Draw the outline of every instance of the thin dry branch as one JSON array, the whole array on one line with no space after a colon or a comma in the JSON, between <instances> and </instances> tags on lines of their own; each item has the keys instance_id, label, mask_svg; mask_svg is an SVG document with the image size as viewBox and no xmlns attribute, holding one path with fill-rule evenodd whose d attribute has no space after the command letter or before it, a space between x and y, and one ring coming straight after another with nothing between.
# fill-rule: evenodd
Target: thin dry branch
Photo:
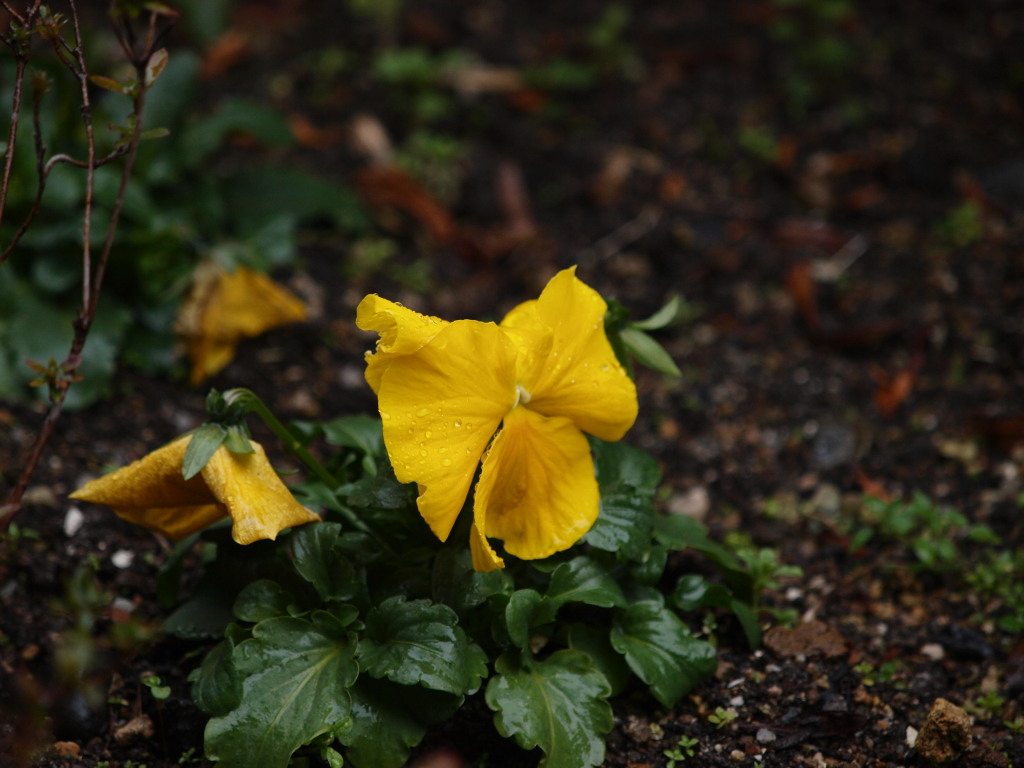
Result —
<instances>
[{"instance_id":1,"label":"thin dry branch","mask_svg":"<svg viewBox=\"0 0 1024 768\"><path fill-rule=\"evenodd\" d=\"M50 406L15 484L0 512L0 530L6 530L13 516L21 508L21 501L36 466L62 412L68 389L76 379L75 374L96 313L104 278L143 130L143 116L147 90L146 67L163 32L158 27L160 13L151 13L144 46L136 50L130 22L116 18L119 38L135 69L137 87L133 89L132 132L122 147L101 160L96 157L89 90L89 72L84 58L82 38L76 2L69 0L70 16L74 31L74 45L70 46L58 35L54 40L54 51L80 83L83 119L87 140L87 159L84 164L66 155L57 155L45 162L45 149L41 147L38 122L35 126L40 183L34 208L38 207L47 175L56 163L65 162L84 167L86 174L86 191L83 214L82 303L73 325L74 333L67 357L49 377ZM91 244L94 180L96 167L123 155L125 160L103 243L94 265Z\"/></svg>"}]
</instances>

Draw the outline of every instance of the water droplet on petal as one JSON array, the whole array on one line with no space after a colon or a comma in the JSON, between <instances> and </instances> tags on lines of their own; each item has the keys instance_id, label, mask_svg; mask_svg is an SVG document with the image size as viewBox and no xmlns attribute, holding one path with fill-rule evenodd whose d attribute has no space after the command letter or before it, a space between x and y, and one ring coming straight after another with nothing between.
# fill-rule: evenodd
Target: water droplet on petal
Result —
<instances>
[{"instance_id":1,"label":"water droplet on petal","mask_svg":"<svg viewBox=\"0 0 1024 768\"><path fill-rule=\"evenodd\" d=\"M611 369L611 365L605 364L601 366L601 371L605 372L609 371Z\"/></svg>"},{"instance_id":2,"label":"water droplet on petal","mask_svg":"<svg viewBox=\"0 0 1024 768\"><path fill-rule=\"evenodd\" d=\"M454 426L457 428L461 428L463 424L462 420L457 418L454 422Z\"/></svg>"},{"instance_id":3,"label":"water droplet on petal","mask_svg":"<svg viewBox=\"0 0 1024 768\"><path fill-rule=\"evenodd\" d=\"M428 453L425 449L421 449L420 454L421 457L425 457L429 454Z\"/></svg>"},{"instance_id":4,"label":"water droplet on petal","mask_svg":"<svg viewBox=\"0 0 1024 768\"><path fill-rule=\"evenodd\" d=\"M382 419L385 420L389 420L391 417L390 413L386 412L381 412L380 414Z\"/></svg>"},{"instance_id":5,"label":"water droplet on petal","mask_svg":"<svg viewBox=\"0 0 1024 768\"><path fill-rule=\"evenodd\" d=\"M427 415L429 413L429 409L425 407L423 407L418 410L416 414L418 417L422 417Z\"/></svg>"},{"instance_id":6,"label":"water droplet on petal","mask_svg":"<svg viewBox=\"0 0 1024 768\"><path fill-rule=\"evenodd\" d=\"M447 458L445 458L441 461L442 465L446 467L451 465L451 459Z\"/></svg>"},{"instance_id":7,"label":"water droplet on petal","mask_svg":"<svg viewBox=\"0 0 1024 768\"><path fill-rule=\"evenodd\" d=\"M425 439L429 439L432 437L432 433L430 430L426 430L423 435Z\"/></svg>"}]
</instances>

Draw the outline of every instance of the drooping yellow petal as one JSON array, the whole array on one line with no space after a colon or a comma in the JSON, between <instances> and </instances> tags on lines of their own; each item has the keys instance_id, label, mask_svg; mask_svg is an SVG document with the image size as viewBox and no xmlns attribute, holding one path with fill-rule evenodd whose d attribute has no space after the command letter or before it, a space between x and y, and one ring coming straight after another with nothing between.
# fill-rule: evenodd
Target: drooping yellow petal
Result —
<instances>
[{"instance_id":1,"label":"drooping yellow petal","mask_svg":"<svg viewBox=\"0 0 1024 768\"><path fill-rule=\"evenodd\" d=\"M206 262L196 270L191 291L179 312L176 327L185 340L192 365L190 379L193 385L218 372L233 358L236 347L241 338L255 336L280 325L305 320L307 312L303 302L264 274L241 266L230 272L212 262Z\"/></svg>"},{"instance_id":2,"label":"drooping yellow petal","mask_svg":"<svg viewBox=\"0 0 1024 768\"><path fill-rule=\"evenodd\" d=\"M481 532L474 521L471 526L470 537L470 544L473 567L476 572L488 572L499 569L504 568L504 561L495 551Z\"/></svg>"},{"instance_id":3,"label":"drooping yellow petal","mask_svg":"<svg viewBox=\"0 0 1024 768\"><path fill-rule=\"evenodd\" d=\"M542 414L569 418L582 430L602 439L612 441L620 439L635 421L638 407L635 385L616 358L604 330L604 317L607 307L600 295L575 277L575 267L559 272L548 284L538 299L519 305L503 319L501 325L525 340L520 346L527 352L520 355L519 380L530 396L528 407Z\"/></svg>"},{"instance_id":4,"label":"drooping yellow petal","mask_svg":"<svg viewBox=\"0 0 1024 768\"><path fill-rule=\"evenodd\" d=\"M261 539L275 539L280 531L286 528L318 520L319 516L298 503L270 464L261 445L250 440L254 451L247 454L234 453L222 445L215 452L201 472L202 477L218 501L225 506L233 521L232 536L237 543L245 545Z\"/></svg>"},{"instance_id":5,"label":"drooping yellow petal","mask_svg":"<svg viewBox=\"0 0 1024 768\"><path fill-rule=\"evenodd\" d=\"M524 559L543 558L571 546L591 528L599 513L599 492L589 445L585 437L569 419L558 417L549 418L523 407L517 407L508 416L486 455L475 491L474 524L485 536L503 539L506 552Z\"/></svg>"},{"instance_id":6,"label":"drooping yellow petal","mask_svg":"<svg viewBox=\"0 0 1024 768\"><path fill-rule=\"evenodd\" d=\"M367 365L365 375L367 381L375 393L379 392L383 372L395 357L416 353L450 323L436 317L422 314L396 303L372 294L366 296L357 307L356 325L362 330L378 332L380 336L375 352L366 352Z\"/></svg>"},{"instance_id":7,"label":"drooping yellow petal","mask_svg":"<svg viewBox=\"0 0 1024 768\"><path fill-rule=\"evenodd\" d=\"M228 513L234 520L233 537L243 545L262 538L274 538L284 528L319 519L315 514L298 504L269 464L261 445L253 442L254 454L234 454L223 445L218 448L200 474L185 481L182 474L184 456L192 436L185 435L129 465L89 482L72 494L70 498L109 506L123 519L177 540L205 527Z\"/></svg>"},{"instance_id":8,"label":"drooping yellow petal","mask_svg":"<svg viewBox=\"0 0 1024 768\"><path fill-rule=\"evenodd\" d=\"M133 463L87 483L70 495L73 499L109 506L122 518L176 540L204 527L227 514L227 510L216 498L200 476L196 476L187 481L182 478L182 465L186 448L192 436L185 435Z\"/></svg>"},{"instance_id":9,"label":"drooping yellow petal","mask_svg":"<svg viewBox=\"0 0 1024 768\"><path fill-rule=\"evenodd\" d=\"M421 488L417 506L424 519L441 541L446 539L464 503L479 460L506 413L511 409L516 399L515 348L504 332L495 324L464 320L451 323L413 354L393 357L382 375L378 398L385 443L399 482L417 482Z\"/></svg>"}]
</instances>

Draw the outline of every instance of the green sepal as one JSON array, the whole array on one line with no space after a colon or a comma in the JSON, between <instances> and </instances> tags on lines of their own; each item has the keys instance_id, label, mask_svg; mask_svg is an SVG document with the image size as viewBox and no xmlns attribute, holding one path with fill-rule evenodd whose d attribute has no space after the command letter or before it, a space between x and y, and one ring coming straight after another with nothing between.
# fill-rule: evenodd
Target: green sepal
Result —
<instances>
[{"instance_id":1,"label":"green sepal","mask_svg":"<svg viewBox=\"0 0 1024 768\"><path fill-rule=\"evenodd\" d=\"M365 672L377 678L385 677L398 684L415 685L459 695L474 693L487 673L486 656L480 647L470 641L458 624L458 617L450 607L425 600L408 601L400 595L389 598L371 609L366 616L366 629L358 648L358 661Z\"/></svg>"},{"instance_id":2,"label":"green sepal","mask_svg":"<svg viewBox=\"0 0 1024 768\"><path fill-rule=\"evenodd\" d=\"M595 666L586 653L564 648L542 661L530 661L527 666L519 653L501 655L495 662L495 674L488 683L485 697L487 705L495 712L494 721L498 732L505 737L513 736L524 750L539 747L545 754L539 765L543 768L586 768L601 764L604 758L604 736L614 726L612 709L606 700L611 690L607 679Z\"/></svg>"},{"instance_id":3,"label":"green sepal","mask_svg":"<svg viewBox=\"0 0 1024 768\"><path fill-rule=\"evenodd\" d=\"M610 637L612 646L623 655L633 672L649 686L654 696L666 707L670 707L695 686L714 672L716 665L715 649L708 643L693 637L686 625L671 611L656 601L641 601L632 604L617 616Z\"/></svg>"},{"instance_id":4,"label":"green sepal","mask_svg":"<svg viewBox=\"0 0 1024 768\"><path fill-rule=\"evenodd\" d=\"M350 689L358 674L358 666L354 658L355 638L347 627L355 617L355 611L317 611L308 619L281 617L261 622L252 629L252 638L239 643L232 655L235 668L242 681L242 693L238 706L229 712L210 719L205 732L206 758L219 761L219 768L286 768L293 752L322 734L334 731L351 713Z\"/></svg>"},{"instance_id":5,"label":"green sepal","mask_svg":"<svg viewBox=\"0 0 1024 768\"><path fill-rule=\"evenodd\" d=\"M627 352L643 365L664 374L677 377L681 376L681 372L675 362L663 347L644 331L640 330L634 324L623 328L620 332L621 341Z\"/></svg>"},{"instance_id":6,"label":"green sepal","mask_svg":"<svg viewBox=\"0 0 1024 768\"><path fill-rule=\"evenodd\" d=\"M193 433L186 449L182 465L182 474L185 480L189 480L200 472L206 465L227 437L227 430L222 425L215 423L206 423L201 426Z\"/></svg>"},{"instance_id":7,"label":"green sepal","mask_svg":"<svg viewBox=\"0 0 1024 768\"><path fill-rule=\"evenodd\" d=\"M224 446L233 453L240 454L247 454L254 453L254 449L251 442L248 429L244 423L230 425L226 427L226 435L224 441Z\"/></svg>"},{"instance_id":8,"label":"green sepal","mask_svg":"<svg viewBox=\"0 0 1024 768\"><path fill-rule=\"evenodd\" d=\"M694 314L692 308L683 300L682 296L675 294L658 310L646 319L629 323L634 328L644 331L652 331L661 330L670 326L688 315Z\"/></svg>"}]
</instances>

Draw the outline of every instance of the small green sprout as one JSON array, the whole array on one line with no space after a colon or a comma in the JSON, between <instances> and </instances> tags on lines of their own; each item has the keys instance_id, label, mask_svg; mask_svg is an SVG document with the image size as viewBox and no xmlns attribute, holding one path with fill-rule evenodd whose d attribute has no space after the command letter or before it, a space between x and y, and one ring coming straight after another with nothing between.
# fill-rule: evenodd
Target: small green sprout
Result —
<instances>
[{"instance_id":1,"label":"small green sprout","mask_svg":"<svg viewBox=\"0 0 1024 768\"><path fill-rule=\"evenodd\" d=\"M663 751L664 756L668 758L667 768L675 768L676 764L696 755L695 747L699 744L699 740L688 736L684 734L679 737L676 748Z\"/></svg>"},{"instance_id":2,"label":"small green sprout","mask_svg":"<svg viewBox=\"0 0 1024 768\"><path fill-rule=\"evenodd\" d=\"M725 727L736 720L738 716L738 712L732 707L729 708L717 707L714 712L708 716L708 721L720 729Z\"/></svg>"}]
</instances>

